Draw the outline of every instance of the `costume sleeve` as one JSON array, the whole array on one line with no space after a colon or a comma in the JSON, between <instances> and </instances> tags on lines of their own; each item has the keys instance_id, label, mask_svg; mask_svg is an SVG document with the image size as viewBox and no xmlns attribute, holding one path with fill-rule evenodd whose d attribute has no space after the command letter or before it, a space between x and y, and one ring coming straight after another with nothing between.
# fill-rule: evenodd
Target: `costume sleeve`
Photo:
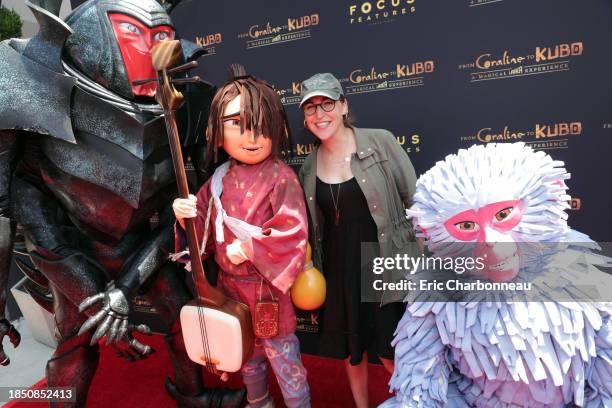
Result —
<instances>
[{"instance_id":1,"label":"costume sleeve","mask_svg":"<svg viewBox=\"0 0 612 408\"><path fill-rule=\"evenodd\" d=\"M278 176L275 187L270 195L270 201L274 215L262 225L262 235L243 243L243 247L252 263L267 281L284 293L286 293L293 283L298 273L302 271L304 264L307 239L307 218L302 189L296 176L291 169L287 167Z\"/></svg>"},{"instance_id":2,"label":"costume sleeve","mask_svg":"<svg viewBox=\"0 0 612 408\"><path fill-rule=\"evenodd\" d=\"M391 165L391 167L398 191L407 209L412 205L412 198L416 189L416 183L417 177L413 166L408 156L398 143L394 136L389 132L385 132L386 138L385 142Z\"/></svg>"},{"instance_id":3,"label":"costume sleeve","mask_svg":"<svg viewBox=\"0 0 612 408\"><path fill-rule=\"evenodd\" d=\"M448 382L450 370L445 358L445 347L437 330L436 319L433 313L423 314L419 312L419 304L415 303L408 307L395 332L395 337L391 344L395 350L395 360L394 371L389 383L391 391L397 393L394 397L382 404L378 408L403 408L408 407L431 408L441 408L445 406L447 401Z\"/></svg>"},{"instance_id":4,"label":"costume sleeve","mask_svg":"<svg viewBox=\"0 0 612 408\"><path fill-rule=\"evenodd\" d=\"M204 234L206 217L209 210L210 192L210 183L208 182L201 187L196 196L197 198L197 216L195 219L196 233L201 253L202 251L203 236ZM187 243L186 232L176 220L174 227L175 237L175 256L183 252L183 255L175 259L179 262L187 263L191 260L188 253L184 252L188 250ZM211 240L213 227L212 222L208 230L208 236L206 244L206 250L202 256L202 260L206 259L210 253L214 250L214 243L212 239Z\"/></svg>"}]
</instances>

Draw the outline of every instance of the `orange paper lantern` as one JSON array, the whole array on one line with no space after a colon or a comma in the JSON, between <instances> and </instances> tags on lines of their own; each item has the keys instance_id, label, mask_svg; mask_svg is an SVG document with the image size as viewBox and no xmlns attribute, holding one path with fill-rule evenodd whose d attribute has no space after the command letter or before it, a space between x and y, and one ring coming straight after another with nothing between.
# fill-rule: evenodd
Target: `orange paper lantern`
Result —
<instances>
[{"instance_id":1,"label":"orange paper lantern","mask_svg":"<svg viewBox=\"0 0 612 408\"><path fill-rule=\"evenodd\" d=\"M326 282L322 273L313 266L312 262L309 262L306 266L304 271L298 275L291 289L291 297L295 306L303 310L314 310L319 308L324 303L326 295Z\"/></svg>"}]
</instances>

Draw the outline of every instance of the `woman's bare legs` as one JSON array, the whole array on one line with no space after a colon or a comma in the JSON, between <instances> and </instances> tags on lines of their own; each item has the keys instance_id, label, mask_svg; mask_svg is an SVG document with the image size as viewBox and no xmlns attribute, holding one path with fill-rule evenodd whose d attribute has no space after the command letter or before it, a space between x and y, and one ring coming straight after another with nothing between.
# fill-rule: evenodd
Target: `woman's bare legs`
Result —
<instances>
[{"instance_id":1,"label":"woman's bare legs","mask_svg":"<svg viewBox=\"0 0 612 408\"><path fill-rule=\"evenodd\" d=\"M350 365L350 357L344 361L354 401L357 408L368 408L368 360L367 353L364 351L361 362L357 365Z\"/></svg>"},{"instance_id":2,"label":"woman's bare legs","mask_svg":"<svg viewBox=\"0 0 612 408\"><path fill-rule=\"evenodd\" d=\"M394 360L387 359L383 358L380 358L381 361L386 370L391 374L393 373L394 367Z\"/></svg>"}]
</instances>

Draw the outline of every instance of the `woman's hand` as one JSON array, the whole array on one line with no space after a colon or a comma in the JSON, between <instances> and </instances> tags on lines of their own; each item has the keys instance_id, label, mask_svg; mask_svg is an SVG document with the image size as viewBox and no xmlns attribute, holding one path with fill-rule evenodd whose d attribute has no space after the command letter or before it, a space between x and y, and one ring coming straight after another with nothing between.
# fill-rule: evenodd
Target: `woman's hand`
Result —
<instances>
[{"instance_id":1,"label":"woman's hand","mask_svg":"<svg viewBox=\"0 0 612 408\"><path fill-rule=\"evenodd\" d=\"M190 193L189 198L185 199L179 198L174 200L172 207L176 218L180 225L184 228L184 218L195 218L197 215L197 197L191 194Z\"/></svg>"}]
</instances>

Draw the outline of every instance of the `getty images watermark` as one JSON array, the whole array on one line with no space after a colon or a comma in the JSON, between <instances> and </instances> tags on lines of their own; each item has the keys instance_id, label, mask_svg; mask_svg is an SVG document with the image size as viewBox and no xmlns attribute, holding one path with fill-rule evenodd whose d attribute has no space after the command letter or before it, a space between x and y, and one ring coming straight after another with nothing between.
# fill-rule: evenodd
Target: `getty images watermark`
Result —
<instances>
[{"instance_id":1,"label":"getty images watermark","mask_svg":"<svg viewBox=\"0 0 612 408\"><path fill-rule=\"evenodd\" d=\"M475 272L480 272L484 278L487 266L485 257L447 257L427 256L423 255L416 257L405 254L397 254L393 257L376 257L372 259L372 274L381 275L386 271L400 270L412 275L424 270L435 271L450 271L462 276L466 271ZM483 291L500 290L531 290L532 282L495 282L478 279L470 281L459 279L440 280L435 279L431 280L425 279L412 280L405 278L397 282L386 282L381 278L373 281L373 289L377 291L394 290L411 290L432 291L479 290Z\"/></svg>"},{"instance_id":2,"label":"getty images watermark","mask_svg":"<svg viewBox=\"0 0 612 408\"><path fill-rule=\"evenodd\" d=\"M596 243L591 241L572 243L472 243L458 242L437 244L433 253L426 249L424 254L417 243L362 243L361 254L361 296L363 302L414 301L565 301L612 301L612 243Z\"/></svg>"}]
</instances>

